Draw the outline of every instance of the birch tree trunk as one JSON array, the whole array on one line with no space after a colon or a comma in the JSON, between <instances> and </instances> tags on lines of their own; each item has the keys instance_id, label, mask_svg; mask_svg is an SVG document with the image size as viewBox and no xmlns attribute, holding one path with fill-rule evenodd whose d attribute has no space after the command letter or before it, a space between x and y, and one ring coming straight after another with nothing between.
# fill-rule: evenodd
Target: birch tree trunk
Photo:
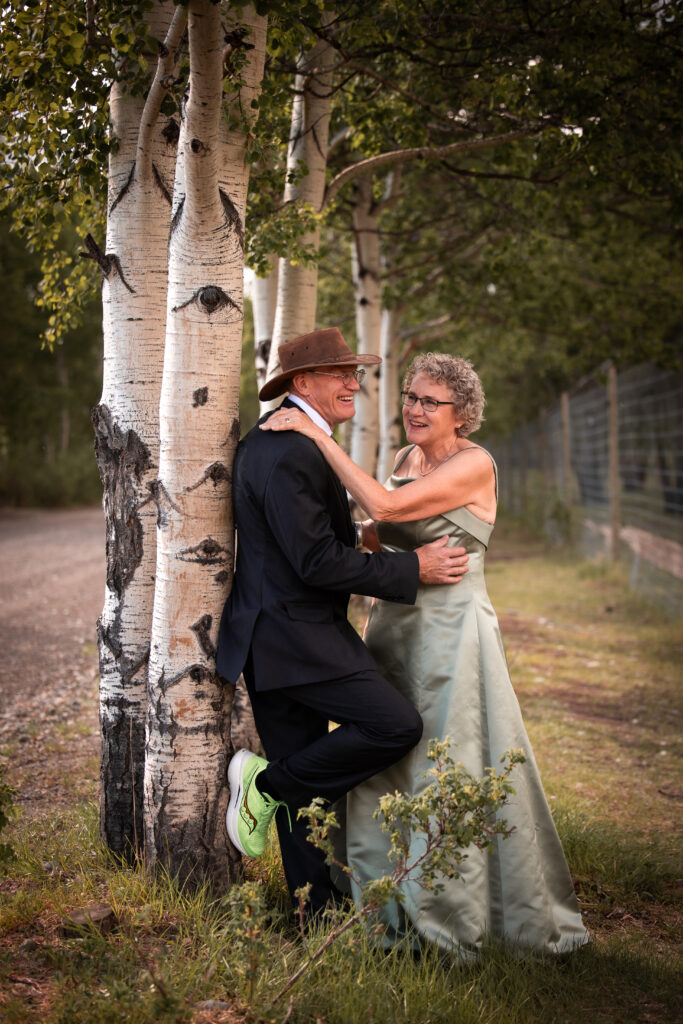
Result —
<instances>
[{"instance_id":1,"label":"birch tree trunk","mask_svg":"<svg viewBox=\"0 0 683 1024\"><path fill-rule=\"evenodd\" d=\"M262 78L265 48L265 20L246 7L237 24L228 25L228 38L239 39L241 25L249 30L244 42L254 49L225 51L221 7L208 0L192 0L189 7L190 85L181 131L169 255L166 345L160 411L160 461L156 492L158 508L157 571L149 671L149 694L145 772L145 854L149 866L162 865L180 880L209 878L224 884L240 863L235 850L229 855L225 824L230 717L233 688L222 683L215 670L215 647L220 615L233 573L233 531L230 494L231 464L239 436L238 409L242 323L244 216L248 175L245 133L236 129L224 136L221 127L223 65L231 75L244 58L241 87L234 100L247 113Z\"/></svg>"},{"instance_id":2,"label":"birch tree trunk","mask_svg":"<svg viewBox=\"0 0 683 1024\"><path fill-rule=\"evenodd\" d=\"M398 307L391 309L383 308L382 313L380 351L383 360L379 388L379 448L377 478L382 484L392 472L397 453L401 446L401 429L402 423L400 399L399 368L399 341L398 334L400 325L401 311Z\"/></svg>"},{"instance_id":3,"label":"birch tree trunk","mask_svg":"<svg viewBox=\"0 0 683 1024\"><path fill-rule=\"evenodd\" d=\"M167 250L177 130L159 112L165 89L162 82L173 70L176 50L185 28L185 12L170 2L156 4L149 15L151 34L163 45L159 68L146 103L117 83L110 94L112 133L118 142L109 162L107 239L105 255L89 237L88 248L103 270L103 389L100 403L93 411L96 453L104 489L107 571L104 607L99 622L101 761L100 827L103 839L111 849L131 859L140 851L142 839L142 795L147 667L152 616L156 547L156 514L149 497L158 462L158 412L165 329Z\"/></svg>"},{"instance_id":4,"label":"birch tree trunk","mask_svg":"<svg viewBox=\"0 0 683 1024\"><path fill-rule=\"evenodd\" d=\"M352 266L354 289L358 352L380 355L381 308L381 272L379 238L379 210L372 193L372 179L369 175L354 182ZM380 378L383 368L378 366L369 368L355 402L356 413L352 421L351 450L350 454L353 461L370 475L374 476L377 464L379 417L379 394Z\"/></svg>"},{"instance_id":5,"label":"birch tree trunk","mask_svg":"<svg viewBox=\"0 0 683 1024\"><path fill-rule=\"evenodd\" d=\"M301 54L298 60L287 161L288 176L297 171L300 161L306 165L308 172L302 179L286 183L283 201L307 203L316 211L321 208L325 189L326 160L331 102L332 70L336 57L329 44L321 40L311 50ZM268 380L280 371L277 350L279 345L315 328L318 272L317 266L294 265L282 257L279 267L276 316L267 374ZM302 242L317 253L319 246L319 228L303 235ZM279 400L264 405L264 410L279 404Z\"/></svg>"},{"instance_id":6,"label":"birch tree trunk","mask_svg":"<svg viewBox=\"0 0 683 1024\"><path fill-rule=\"evenodd\" d=\"M278 258L272 255L269 259L270 271L265 277L252 276L251 291L254 326L254 356L258 392L265 383L272 342L277 304L278 280Z\"/></svg>"}]
</instances>

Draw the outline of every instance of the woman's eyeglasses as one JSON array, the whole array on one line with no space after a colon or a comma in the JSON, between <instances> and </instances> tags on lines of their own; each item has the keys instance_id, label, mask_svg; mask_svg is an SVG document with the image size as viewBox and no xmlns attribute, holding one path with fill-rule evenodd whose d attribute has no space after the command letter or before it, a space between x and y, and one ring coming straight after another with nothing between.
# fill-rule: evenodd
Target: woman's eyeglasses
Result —
<instances>
[{"instance_id":1,"label":"woman's eyeglasses","mask_svg":"<svg viewBox=\"0 0 683 1024\"><path fill-rule=\"evenodd\" d=\"M451 401L441 401L428 397L420 398L415 393L408 391L402 391L401 394L404 406L413 407L418 401L421 405L423 410L427 412L435 412L440 405L454 405L455 403Z\"/></svg>"},{"instance_id":2,"label":"woman's eyeglasses","mask_svg":"<svg viewBox=\"0 0 683 1024\"><path fill-rule=\"evenodd\" d=\"M354 379L359 384L361 384L365 376L366 372L364 369L357 369L357 370L343 374L329 373L322 371L317 371L313 370L309 372L330 377L334 377L339 379L342 381L343 385L349 387Z\"/></svg>"}]
</instances>

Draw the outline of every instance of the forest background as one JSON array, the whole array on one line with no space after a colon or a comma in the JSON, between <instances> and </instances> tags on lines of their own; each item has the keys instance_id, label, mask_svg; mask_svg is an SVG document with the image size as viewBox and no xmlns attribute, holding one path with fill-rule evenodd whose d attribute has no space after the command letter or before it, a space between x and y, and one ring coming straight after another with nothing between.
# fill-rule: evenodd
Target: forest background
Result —
<instances>
[{"instance_id":1,"label":"forest background","mask_svg":"<svg viewBox=\"0 0 683 1024\"><path fill-rule=\"evenodd\" d=\"M668 368L678 365L683 317L680 252L681 210L680 17L675 4L568 4L562 23L555 5L504 5L510 24L484 3L468 14L453 2L439 15L427 8L418 34L400 4L381 5L384 21L357 20L353 5L337 5L337 51L345 53L332 94L332 142L327 175L382 151L444 143L448 118L479 138L492 128L525 126L530 136L485 151L400 163L402 182L386 202L387 170L378 168L371 181L380 239L382 306L401 311L399 359L420 347L455 351L474 360L486 384L489 405L481 439L520 426L608 357L622 367L650 359ZM53 131L62 137L63 152L50 138L47 160L38 158L49 116L10 106L20 94L7 71L4 80L5 155L0 252L5 299L0 394L0 498L4 503L53 505L99 500L100 486L92 455L90 417L101 387L101 340L98 271L79 258L86 232L96 232L106 184L106 101L85 72L86 30L76 10L55 40L66 78L93 96L96 153L72 113ZM281 204L297 46L314 43L321 14L313 4L303 16L304 33L294 31L284 9L272 13L263 93L247 217L247 261L263 272L272 253L292 255L300 228L291 208L311 209L300 203ZM353 268L361 237L353 218L368 180L362 177L323 216L316 323L339 323L350 342L356 344L361 282ZM252 318L247 304L240 392L242 432L257 418ZM41 67L31 68L24 50L27 92L52 84ZM9 24L16 9L40 11L40 4L6 4L3 17ZM518 97L532 88L533 102L524 110ZM537 132L540 108L548 130ZM11 54L14 71L20 39Z\"/></svg>"}]
</instances>

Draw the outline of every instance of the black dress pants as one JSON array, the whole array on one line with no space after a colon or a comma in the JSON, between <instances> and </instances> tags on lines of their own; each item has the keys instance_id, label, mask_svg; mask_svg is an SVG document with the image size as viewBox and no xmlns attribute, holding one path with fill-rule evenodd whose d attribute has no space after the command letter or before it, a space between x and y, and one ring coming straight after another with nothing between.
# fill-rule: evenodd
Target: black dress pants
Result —
<instances>
[{"instance_id":1,"label":"black dress pants","mask_svg":"<svg viewBox=\"0 0 683 1024\"><path fill-rule=\"evenodd\" d=\"M309 911L315 913L334 898L334 889L324 857L307 839L308 820L297 820L297 811L317 797L323 797L332 802L362 782L399 760L417 744L422 734L422 721L416 709L377 672L369 670L327 681L263 691L255 689L251 654L243 674L252 705L256 726L270 764L259 778L259 788L289 805L292 831L284 807L278 810L276 820L285 876L293 901L295 890L309 882L312 886ZM339 724L329 730L329 721Z\"/></svg>"}]
</instances>

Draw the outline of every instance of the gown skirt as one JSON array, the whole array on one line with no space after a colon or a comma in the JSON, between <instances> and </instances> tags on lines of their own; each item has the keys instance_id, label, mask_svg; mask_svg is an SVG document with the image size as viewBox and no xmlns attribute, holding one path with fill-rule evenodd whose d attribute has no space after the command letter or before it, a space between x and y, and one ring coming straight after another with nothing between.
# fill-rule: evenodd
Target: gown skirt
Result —
<instances>
[{"instance_id":1,"label":"gown skirt","mask_svg":"<svg viewBox=\"0 0 683 1024\"><path fill-rule=\"evenodd\" d=\"M398 763L354 789L347 796L345 814L346 859L363 883L390 872L389 841L372 816L382 795L396 791L416 794L428 784L423 773L433 765L426 756L429 739L451 737L450 755L471 773L480 776L488 766L501 770L500 757L511 748L522 748L526 761L515 767L510 779L515 791L499 814L515 829L507 839L497 835L490 850L469 849L458 879L443 879L445 888L436 894L410 880L402 884L403 904L392 901L379 912L389 944L415 935L466 958L491 939L542 952L562 953L588 942L562 847L552 818L510 678L498 622L487 593L484 577L484 556L493 527L462 507L443 514L408 523L377 523L377 531L383 550L409 551L449 533L449 546L463 546L469 554L468 571L458 585L420 585L415 606L374 600L364 639L385 678L413 703L424 720L423 738L415 749ZM411 845L411 859L419 854L424 842L417 834ZM400 487L411 479L392 475L386 486Z\"/></svg>"}]
</instances>

